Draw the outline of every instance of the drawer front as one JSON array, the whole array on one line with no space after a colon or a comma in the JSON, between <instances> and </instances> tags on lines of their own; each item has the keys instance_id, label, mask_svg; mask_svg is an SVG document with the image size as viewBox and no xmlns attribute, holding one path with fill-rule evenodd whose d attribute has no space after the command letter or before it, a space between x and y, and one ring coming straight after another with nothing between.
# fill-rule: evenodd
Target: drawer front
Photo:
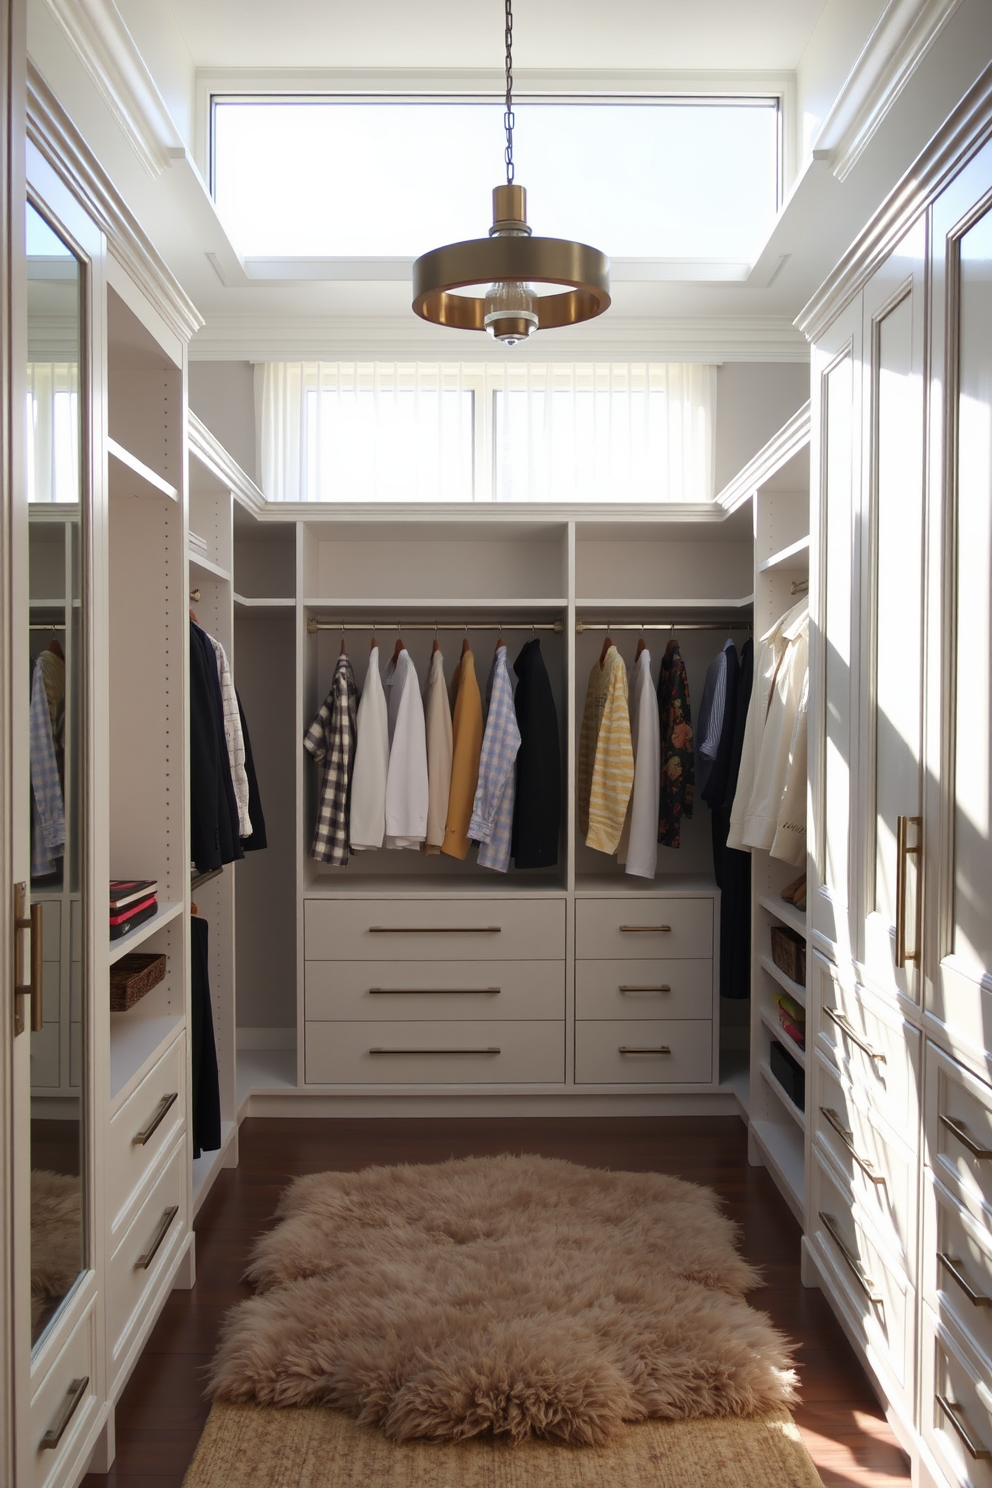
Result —
<instances>
[{"instance_id":1,"label":"drawer front","mask_svg":"<svg viewBox=\"0 0 992 1488\"><path fill-rule=\"evenodd\" d=\"M985 1357L988 1377L992 1379L992 1236L964 1210L947 1190L928 1174L926 1202L927 1211L924 1255L926 1300L938 1315L952 1314L972 1344Z\"/></svg>"},{"instance_id":2,"label":"drawer front","mask_svg":"<svg viewBox=\"0 0 992 1488\"><path fill-rule=\"evenodd\" d=\"M183 1137L172 1153L147 1197L123 1235L108 1264L108 1330L113 1343L113 1364L109 1376L114 1379L118 1364L144 1320L149 1297L164 1272L175 1259L188 1233L186 1192L188 1187L186 1141Z\"/></svg>"},{"instance_id":3,"label":"drawer front","mask_svg":"<svg viewBox=\"0 0 992 1488\"><path fill-rule=\"evenodd\" d=\"M529 1083L563 1084L564 1077L564 1022L558 1021L510 1022L331 1022L309 1021L306 1025L306 1079L308 1084L381 1085L473 1085Z\"/></svg>"},{"instance_id":4,"label":"drawer front","mask_svg":"<svg viewBox=\"0 0 992 1488\"><path fill-rule=\"evenodd\" d=\"M808 1108L813 1118L815 1143L829 1154L836 1166L841 1170L861 1209L867 1214L882 1239L896 1252L910 1276L915 1270L917 1219L916 1158L865 1104L856 1100L853 1092L830 1065L817 1054L813 1066L813 1099Z\"/></svg>"},{"instance_id":5,"label":"drawer front","mask_svg":"<svg viewBox=\"0 0 992 1488\"><path fill-rule=\"evenodd\" d=\"M850 1084L863 1093L882 1117L916 1150L918 1136L921 1042L919 1031L873 1001L865 991L842 985L826 960L816 953L813 960L821 1000L817 1047Z\"/></svg>"},{"instance_id":6,"label":"drawer front","mask_svg":"<svg viewBox=\"0 0 992 1488\"><path fill-rule=\"evenodd\" d=\"M31 1034L30 1057L30 1081L32 1090L57 1089L60 1084L60 1050L61 1026L58 1021L44 1023L41 1030Z\"/></svg>"},{"instance_id":7,"label":"drawer front","mask_svg":"<svg viewBox=\"0 0 992 1488\"><path fill-rule=\"evenodd\" d=\"M563 959L565 955L565 905L563 900L508 900L494 899L431 901L417 900L309 900L305 901L305 955L307 960L494 960Z\"/></svg>"},{"instance_id":8,"label":"drawer front","mask_svg":"<svg viewBox=\"0 0 992 1488\"><path fill-rule=\"evenodd\" d=\"M922 1395L921 1424L923 1437L951 1482L974 1488L992 1488L992 1391L989 1387L987 1367L971 1356L965 1347L952 1345L949 1335L938 1328L936 1319L928 1306L923 1307L922 1349Z\"/></svg>"},{"instance_id":9,"label":"drawer front","mask_svg":"<svg viewBox=\"0 0 992 1488\"><path fill-rule=\"evenodd\" d=\"M712 1079L712 1051L713 1029L711 1020L678 1020L655 1019L638 1021L626 1020L577 1022L575 1083L584 1084L709 1084Z\"/></svg>"},{"instance_id":10,"label":"drawer front","mask_svg":"<svg viewBox=\"0 0 992 1488\"><path fill-rule=\"evenodd\" d=\"M912 1292L901 1267L884 1256L857 1211L853 1210L851 1197L830 1175L818 1154L813 1154L811 1238L830 1286L863 1343L870 1344L887 1365L893 1381L905 1399L911 1399L911 1358Z\"/></svg>"},{"instance_id":11,"label":"drawer front","mask_svg":"<svg viewBox=\"0 0 992 1488\"><path fill-rule=\"evenodd\" d=\"M992 1233L992 1089L932 1044L928 1042L925 1117L928 1162L934 1173Z\"/></svg>"},{"instance_id":12,"label":"drawer front","mask_svg":"<svg viewBox=\"0 0 992 1488\"><path fill-rule=\"evenodd\" d=\"M61 1482L66 1465L82 1448L99 1406L96 1390L96 1310L94 1302L76 1325L35 1391L30 1404L30 1436L34 1451L30 1481L33 1488L43 1488L47 1483Z\"/></svg>"},{"instance_id":13,"label":"drawer front","mask_svg":"<svg viewBox=\"0 0 992 1488\"><path fill-rule=\"evenodd\" d=\"M115 1239L127 1221L134 1203L142 1193L155 1168L172 1149L178 1132L185 1125L186 1101L186 1069L185 1040L181 1036L167 1050L113 1117L109 1126L107 1164L109 1212L111 1216L111 1235Z\"/></svg>"},{"instance_id":14,"label":"drawer front","mask_svg":"<svg viewBox=\"0 0 992 1488\"><path fill-rule=\"evenodd\" d=\"M627 961L581 960L576 963L576 1019L643 1019L655 1016L676 1019L712 1018L713 1008L713 970L711 960L701 959L640 960L633 969Z\"/></svg>"},{"instance_id":15,"label":"drawer front","mask_svg":"<svg viewBox=\"0 0 992 1488\"><path fill-rule=\"evenodd\" d=\"M533 961L413 961L403 965L393 961L307 962L305 972L306 1018L314 1020L381 1021L425 1019L431 1021L563 1019L565 1011L565 962L537 959Z\"/></svg>"},{"instance_id":16,"label":"drawer front","mask_svg":"<svg viewBox=\"0 0 992 1488\"><path fill-rule=\"evenodd\" d=\"M581 899L576 901L576 956L581 959L707 958L712 956L714 905L711 898L659 898L641 896L634 898Z\"/></svg>"}]
</instances>

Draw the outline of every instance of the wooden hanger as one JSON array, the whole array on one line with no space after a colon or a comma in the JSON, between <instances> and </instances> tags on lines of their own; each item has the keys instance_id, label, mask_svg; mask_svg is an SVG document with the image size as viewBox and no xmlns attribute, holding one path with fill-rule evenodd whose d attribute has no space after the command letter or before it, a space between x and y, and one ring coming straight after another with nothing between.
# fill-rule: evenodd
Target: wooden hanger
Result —
<instances>
[{"instance_id":1,"label":"wooden hanger","mask_svg":"<svg viewBox=\"0 0 992 1488\"><path fill-rule=\"evenodd\" d=\"M609 632L609 621L607 627L607 634L604 639L599 660L600 669L604 667L607 654L614 643Z\"/></svg>"},{"instance_id":2,"label":"wooden hanger","mask_svg":"<svg viewBox=\"0 0 992 1488\"><path fill-rule=\"evenodd\" d=\"M65 658L63 649L57 637L53 637L48 646L47 650L52 653L64 662Z\"/></svg>"},{"instance_id":3,"label":"wooden hanger","mask_svg":"<svg viewBox=\"0 0 992 1488\"><path fill-rule=\"evenodd\" d=\"M434 635L431 653L432 657L438 653L440 649L436 625Z\"/></svg>"},{"instance_id":4,"label":"wooden hanger","mask_svg":"<svg viewBox=\"0 0 992 1488\"><path fill-rule=\"evenodd\" d=\"M501 623L500 626L499 631L494 649L494 656L497 655L500 648L504 643L502 634Z\"/></svg>"},{"instance_id":5,"label":"wooden hanger","mask_svg":"<svg viewBox=\"0 0 992 1488\"><path fill-rule=\"evenodd\" d=\"M397 637L392 658L394 663L396 662L399 656L406 648L404 643L401 637Z\"/></svg>"},{"instance_id":6,"label":"wooden hanger","mask_svg":"<svg viewBox=\"0 0 992 1488\"><path fill-rule=\"evenodd\" d=\"M635 656L635 662L637 661L642 653L646 648L646 642L642 633L638 640Z\"/></svg>"},{"instance_id":7,"label":"wooden hanger","mask_svg":"<svg viewBox=\"0 0 992 1488\"><path fill-rule=\"evenodd\" d=\"M466 632L462 642L461 657L464 658L466 654L468 654L470 650L470 643L468 635L468 628L466 624Z\"/></svg>"}]
</instances>

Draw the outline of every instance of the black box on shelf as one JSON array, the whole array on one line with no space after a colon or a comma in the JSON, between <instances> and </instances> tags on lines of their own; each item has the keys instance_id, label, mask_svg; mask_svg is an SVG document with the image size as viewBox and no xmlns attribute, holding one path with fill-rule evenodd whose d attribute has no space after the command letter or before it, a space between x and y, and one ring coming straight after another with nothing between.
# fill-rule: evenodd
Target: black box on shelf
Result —
<instances>
[{"instance_id":1,"label":"black box on shelf","mask_svg":"<svg viewBox=\"0 0 992 1488\"><path fill-rule=\"evenodd\" d=\"M799 1110L805 1111L805 1071L799 1064L778 1042L773 1040L770 1047L770 1067L773 1075Z\"/></svg>"}]
</instances>

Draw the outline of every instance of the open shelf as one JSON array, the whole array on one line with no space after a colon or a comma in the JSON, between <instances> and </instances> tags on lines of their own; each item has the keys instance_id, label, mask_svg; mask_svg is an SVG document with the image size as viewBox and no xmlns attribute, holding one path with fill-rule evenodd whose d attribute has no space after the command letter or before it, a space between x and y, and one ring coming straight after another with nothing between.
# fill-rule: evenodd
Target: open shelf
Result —
<instances>
[{"instance_id":1,"label":"open shelf","mask_svg":"<svg viewBox=\"0 0 992 1488\"><path fill-rule=\"evenodd\" d=\"M108 437L107 448L111 457L110 482L112 491L118 489L122 478L122 472L119 467L115 472L115 462L128 472L127 482L132 494L143 495L150 494L163 495L178 501L179 493L177 488L167 482L117 441Z\"/></svg>"},{"instance_id":2,"label":"open shelf","mask_svg":"<svg viewBox=\"0 0 992 1488\"><path fill-rule=\"evenodd\" d=\"M111 1039L110 1068L111 1102L115 1100L157 1056L184 1023L183 1017L176 1015L151 1017L122 1012L111 1014Z\"/></svg>"},{"instance_id":3,"label":"open shelf","mask_svg":"<svg viewBox=\"0 0 992 1488\"><path fill-rule=\"evenodd\" d=\"M806 534L798 540L776 552L758 563L758 572L763 572L789 564L803 554L808 555L810 545L810 535ZM805 563L796 563L791 565L797 568L808 567L808 556Z\"/></svg>"},{"instance_id":4,"label":"open shelf","mask_svg":"<svg viewBox=\"0 0 992 1488\"><path fill-rule=\"evenodd\" d=\"M642 611L647 616L661 612L668 614L689 616L698 614L698 618L705 619L708 612L730 612L746 609L753 604L753 595L711 598L692 597L687 599L669 598L620 598L576 597L576 608L580 611L639 619ZM741 624L749 623L749 617L741 616Z\"/></svg>"},{"instance_id":5,"label":"open shelf","mask_svg":"<svg viewBox=\"0 0 992 1488\"><path fill-rule=\"evenodd\" d=\"M761 1022L772 1035L775 1040L791 1055L802 1068L806 1069L806 1052L788 1036L767 1010L762 1009L760 1014Z\"/></svg>"},{"instance_id":6,"label":"open shelf","mask_svg":"<svg viewBox=\"0 0 992 1488\"><path fill-rule=\"evenodd\" d=\"M221 1145L216 1151L203 1151L200 1157L191 1159L193 1215L194 1217L207 1196L219 1172L223 1167L225 1158L237 1131L237 1123L231 1120L221 1122Z\"/></svg>"},{"instance_id":7,"label":"open shelf","mask_svg":"<svg viewBox=\"0 0 992 1488\"><path fill-rule=\"evenodd\" d=\"M806 997L806 988L790 979L785 972L780 969L768 954L760 954L759 963L764 971L783 988L785 992L804 1008L807 1006Z\"/></svg>"},{"instance_id":8,"label":"open shelf","mask_svg":"<svg viewBox=\"0 0 992 1488\"><path fill-rule=\"evenodd\" d=\"M750 1108L750 1062L748 1050L722 1051L720 1058L721 1077L720 1082L720 1090L731 1089L736 1099L742 1115L746 1118Z\"/></svg>"},{"instance_id":9,"label":"open shelf","mask_svg":"<svg viewBox=\"0 0 992 1488\"><path fill-rule=\"evenodd\" d=\"M295 598L291 597L262 598L250 597L234 592L233 601L236 606L250 608L291 609L295 607Z\"/></svg>"},{"instance_id":10,"label":"open shelf","mask_svg":"<svg viewBox=\"0 0 992 1488\"><path fill-rule=\"evenodd\" d=\"M759 897L758 902L761 907L805 938L807 933L806 918L805 911L798 910L787 901L764 895Z\"/></svg>"},{"instance_id":11,"label":"open shelf","mask_svg":"<svg viewBox=\"0 0 992 1488\"><path fill-rule=\"evenodd\" d=\"M762 1076L789 1114L795 1121L803 1132L806 1128L806 1119L805 1115L792 1101L782 1086L777 1080L770 1066L766 1061L762 1060L760 1066Z\"/></svg>"},{"instance_id":12,"label":"open shelf","mask_svg":"<svg viewBox=\"0 0 992 1488\"><path fill-rule=\"evenodd\" d=\"M181 902L161 901L156 914L132 931L128 932L120 939L110 943L109 965L113 965L127 954L181 914L184 907Z\"/></svg>"},{"instance_id":13,"label":"open shelf","mask_svg":"<svg viewBox=\"0 0 992 1488\"><path fill-rule=\"evenodd\" d=\"M191 568L195 568L212 576L229 582L231 577L230 572L191 549L188 553L188 560Z\"/></svg>"},{"instance_id":14,"label":"open shelf","mask_svg":"<svg viewBox=\"0 0 992 1488\"><path fill-rule=\"evenodd\" d=\"M802 1224L804 1217L804 1137L797 1125L787 1121L778 1122L768 1119L750 1122L749 1131L794 1213Z\"/></svg>"},{"instance_id":15,"label":"open shelf","mask_svg":"<svg viewBox=\"0 0 992 1488\"><path fill-rule=\"evenodd\" d=\"M256 1091L284 1091L296 1088L297 1056L296 1050L275 1049L251 1050L239 1049L237 1053L237 1106L239 1114L250 1095Z\"/></svg>"}]
</instances>

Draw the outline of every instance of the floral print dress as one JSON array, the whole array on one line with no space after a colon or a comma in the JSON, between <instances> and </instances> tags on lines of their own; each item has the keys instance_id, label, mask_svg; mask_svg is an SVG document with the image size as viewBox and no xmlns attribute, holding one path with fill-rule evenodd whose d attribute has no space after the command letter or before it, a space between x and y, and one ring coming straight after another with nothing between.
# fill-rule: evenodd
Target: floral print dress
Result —
<instances>
[{"instance_id":1,"label":"floral print dress","mask_svg":"<svg viewBox=\"0 0 992 1488\"><path fill-rule=\"evenodd\" d=\"M679 848L681 821L692 817L694 790L694 749L688 679L677 641L673 638L667 645L661 664L658 685L658 698L661 738L661 780L658 840L660 844L673 848Z\"/></svg>"}]
</instances>

